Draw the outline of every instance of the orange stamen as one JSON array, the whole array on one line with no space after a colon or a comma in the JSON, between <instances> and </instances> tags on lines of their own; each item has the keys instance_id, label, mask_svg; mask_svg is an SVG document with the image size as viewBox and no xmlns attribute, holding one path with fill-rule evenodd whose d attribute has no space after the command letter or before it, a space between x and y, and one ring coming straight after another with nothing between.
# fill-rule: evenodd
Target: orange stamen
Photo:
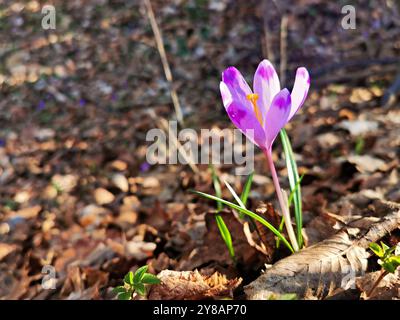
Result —
<instances>
[{"instance_id":1,"label":"orange stamen","mask_svg":"<svg viewBox=\"0 0 400 320\"><path fill-rule=\"evenodd\" d=\"M246 98L252 103L253 107L256 117L261 125L262 126L263 126L262 115L257 105L257 101L259 97L258 94L252 93L247 95Z\"/></svg>"}]
</instances>

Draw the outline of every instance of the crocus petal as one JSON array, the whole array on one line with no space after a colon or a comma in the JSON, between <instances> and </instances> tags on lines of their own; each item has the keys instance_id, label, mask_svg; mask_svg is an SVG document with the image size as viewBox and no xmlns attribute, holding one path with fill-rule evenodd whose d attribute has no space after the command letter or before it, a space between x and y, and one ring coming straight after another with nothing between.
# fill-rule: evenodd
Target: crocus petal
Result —
<instances>
[{"instance_id":1,"label":"crocus petal","mask_svg":"<svg viewBox=\"0 0 400 320\"><path fill-rule=\"evenodd\" d=\"M245 105L243 105L237 101L233 100L230 104L226 109L229 116L231 120L238 129L253 143L262 148L265 144L266 138L264 131L256 117L253 111Z\"/></svg>"},{"instance_id":2,"label":"crocus petal","mask_svg":"<svg viewBox=\"0 0 400 320\"><path fill-rule=\"evenodd\" d=\"M228 67L222 74L222 81L226 86L231 96L231 100L238 102L243 105L248 105L251 110L251 102L247 99L247 95L253 93L245 80L239 71L234 67ZM225 108L229 105L224 102ZM221 90L221 94L224 95L226 91L222 92Z\"/></svg>"},{"instance_id":3,"label":"crocus petal","mask_svg":"<svg viewBox=\"0 0 400 320\"><path fill-rule=\"evenodd\" d=\"M255 73L253 83L253 87L254 93L258 94L259 98L258 102L259 108L262 114L264 119L267 112L270 106L275 95L279 93L280 89L280 84L279 79L277 73L271 63L267 60L263 60L259 65Z\"/></svg>"},{"instance_id":4,"label":"crocus petal","mask_svg":"<svg viewBox=\"0 0 400 320\"><path fill-rule=\"evenodd\" d=\"M232 100L232 95L229 90L229 89L225 83L221 81L220 84L220 90L223 103L224 107L226 108L231 104Z\"/></svg>"},{"instance_id":5,"label":"crocus petal","mask_svg":"<svg viewBox=\"0 0 400 320\"><path fill-rule=\"evenodd\" d=\"M268 149L271 147L276 137L279 132L285 125L289 121L289 117L291 108L291 99L290 92L285 88L278 93L274 98L268 111L266 117L265 129L266 139L267 143L265 147Z\"/></svg>"},{"instance_id":6,"label":"crocus petal","mask_svg":"<svg viewBox=\"0 0 400 320\"><path fill-rule=\"evenodd\" d=\"M303 104L307 96L310 85L310 77L308 72L306 68L302 67L298 68L296 72L296 76L293 88L291 95L292 104L289 118L290 120Z\"/></svg>"}]
</instances>

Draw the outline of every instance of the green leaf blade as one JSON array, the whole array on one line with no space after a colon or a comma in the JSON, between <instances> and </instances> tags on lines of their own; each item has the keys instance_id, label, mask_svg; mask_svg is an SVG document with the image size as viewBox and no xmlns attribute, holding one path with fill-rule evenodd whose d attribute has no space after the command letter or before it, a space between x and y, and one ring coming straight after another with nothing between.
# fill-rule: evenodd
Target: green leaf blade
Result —
<instances>
[{"instance_id":1,"label":"green leaf blade","mask_svg":"<svg viewBox=\"0 0 400 320\"><path fill-rule=\"evenodd\" d=\"M127 291L125 287L123 286L118 286L114 288L113 287L112 292L115 294L125 293Z\"/></svg>"},{"instance_id":2,"label":"green leaf blade","mask_svg":"<svg viewBox=\"0 0 400 320\"><path fill-rule=\"evenodd\" d=\"M293 254L295 252L294 251L292 247L285 237L272 225L263 218L255 213L251 211L241 207L240 206L220 198L201 192L197 191L191 191L194 193L205 198L216 201L219 201L228 206L232 208L249 216L255 220L259 221L262 224L275 234L288 248Z\"/></svg>"},{"instance_id":3,"label":"green leaf blade","mask_svg":"<svg viewBox=\"0 0 400 320\"><path fill-rule=\"evenodd\" d=\"M251 188L253 180L254 172L254 170L247 178L242 192L240 198L243 204L246 205L247 201Z\"/></svg>"},{"instance_id":4,"label":"green leaf blade","mask_svg":"<svg viewBox=\"0 0 400 320\"><path fill-rule=\"evenodd\" d=\"M142 296L145 296L146 294L146 289L144 284L142 283L138 283L136 284L135 284L134 288L136 292L137 293Z\"/></svg>"},{"instance_id":5,"label":"green leaf blade","mask_svg":"<svg viewBox=\"0 0 400 320\"><path fill-rule=\"evenodd\" d=\"M133 280L134 284L140 283L144 275L147 271L148 270L148 266L146 265L137 269L134 275L134 279Z\"/></svg>"},{"instance_id":6,"label":"green leaf blade","mask_svg":"<svg viewBox=\"0 0 400 320\"><path fill-rule=\"evenodd\" d=\"M296 163L290 141L285 129L281 129L280 134L281 141L283 146L288 174L289 185L291 190L294 190L293 197L295 215L296 229L297 239L300 249L303 245L302 226L303 225L302 212L302 203L300 183L299 180L301 181L298 172L297 164Z\"/></svg>"},{"instance_id":7,"label":"green leaf blade","mask_svg":"<svg viewBox=\"0 0 400 320\"><path fill-rule=\"evenodd\" d=\"M129 292L121 293L118 295L118 300L131 300L132 298L132 293L131 291L127 291Z\"/></svg>"},{"instance_id":8,"label":"green leaf blade","mask_svg":"<svg viewBox=\"0 0 400 320\"><path fill-rule=\"evenodd\" d=\"M208 166L210 167L212 174L212 178L213 184L215 191L217 197L221 198L222 196L222 191L218 176L217 175L215 169L213 165ZM222 203L218 202L217 203L217 212L220 212L223 208L223 207Z\"/></svg>"},{"instance_id":9,"label":"green leaf blade","mask_svg":"<svg viewBox=\"0 0 400 320\"><path fill-rule=\"evenodd\" d=\"M124 280L124 282L130 285L133 285L134 283L134 279L133 281L134 276L132 271L129 271L127 275L125 275Z\"/></svg>"},{"instance_id":10,"label":"green leaf blade","mask_svg":"<svg viewBox=\"0 0 400 320\"><path fill-rule=\"evenodd\" d=\"M221 215L220 214L216 214L215 219L216 217L216 222L219 229L221 235L228 249L229 253L233 260L235 258L235 254L232 240L231 235Z\"/></svg>"},{"instance_id":11,"label":"green leaf blade","mask_svg":"<svg viewBox=\"0 0 400 320\"><path fill-rule=\"evenodd\" d=\"M161 283L161 281L158 277L154 275L149 273L145 273L143 276L142 281L142 283L147 284L156 285Z\"/></svg>"},{"instance_id":12,"label":"green leaf blade","mask_svg":"<svg viewBox=\"0 0 400 320\"><path fill-rule=\"evenodd\" d=\"M382 248L376 243L370 243L369 247L374 254L380 258L383 258L384 254L384 252Z\"/></svg>"}]
</instances>

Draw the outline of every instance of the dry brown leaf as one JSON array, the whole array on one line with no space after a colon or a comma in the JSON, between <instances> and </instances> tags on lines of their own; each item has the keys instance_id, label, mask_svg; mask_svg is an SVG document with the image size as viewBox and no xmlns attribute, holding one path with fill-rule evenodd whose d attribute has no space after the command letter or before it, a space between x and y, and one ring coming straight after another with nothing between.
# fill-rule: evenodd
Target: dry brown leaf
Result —
<instances>
[{"instance_id":1,"label":"dry brown leaf","mask_svg":"<svg viewBox=\"0 0 400 320\"><path fill-rule=\"evenodd\" d=\"M337 288L347 284L344 281L353 279L352 274L358 275L365 271L367 267L367 259L368 255L365 249L355 246L346 232L343 231L328 239L279 261L275 264L256 280L246 287L246 293L251 300L268 299L272 295L290 293L294 293L301 298L310 295L320 298L328 296Z\"/></svg>"},{"instance_id":2,"label":"dry brown leaf","mask_svg":"<svg viewBox=\"0 0 400 320\"><path fill-rule=\"evenodd\" d=\"M77 185L79 178L78 176L70 174L64 175L57 174L52 177L52 184L62 191L68 193L72 191Z\"/></svg>"},{"instance_id":3,"label":"dry brown leaf","mask_svg":"<svg viewBox=\"0 0 400 320\"><path fill-rule=\"evenodd\" d=\"M113 174L111 178L112 183L123 192L127 192L129 189L129 184L127 179L123 174L117 173L115 174Z\"/></svg>"},{"instance_id":4,"label":"dry brown leaf","mask_svg":"<svg viewBox=\"0 0 400 320\"><path fill-rule=\"evenodd\" d=\"M358 239L352 240L347 230L342 230L332 237L303 250L277 262L262 275L245 288L246 293L250 299L267 299L272 295L290 293L295 293L300 298L310 298L310 296L321 298L327 297L339 288L347 289L350 284L354 281L356 276L362 275L366 271L368 263L367 259L369 255L366 250L370 242L376 241L386 234L400 225L400 206L392 203L384 203L389 214L378 223L373 224L367 233Z\"/></svg>"},{"instance_id":5,"label":"dry brown leaf","mask_svg":"<svg viewBox=\"0 0 400 320\"><path fill-rule=\"evenodd\" d=\"M365 299L380 300L396 299L400 299L400 271L398 271L394 274L388 274L382 279L369 297L368 298L366 292L369 292L372 287L381 274L381 271L376 271L365 275L356 279L356 284L357 288L361 291L361 298Z\"/></svg>"},{"instance_id":6,"label":"dry brown leaf","mask_svg":"<svg viewBox=\"0 0 400 320\"><path fill-rule=\"evenodd\" d=\"M103 188L97 188L94 193L94 196L97 204L101 205L110 203L114 200L115 196L110 192L107 190Z\"/></svg>"},{"instance_id":7,"label":"dry brown leaf","mask_svg":"<svg viewBox=\"0 0 400 320\"><path fill-rule=\"evenodd\" d=\"M215 220L215 212L210 211L205 214L206 231L203 242L201 246L195 244L192 250L186 254L177 266L178 270L192 270L211 263L230 264L232 263L229 253L223 240ZM232 211L226 210L219 212L232 235L232 240L236 259L245 266L251 268L262 267L264 258L259 249L255 247L255 242L249 243L249 239L252 239L252 235L248 229L247 235L243 232L244 227L240 221L235 216ZM266 261L270 261L272 255L268 255Z\"/></svg>"},{"instance_id":8,"label":"dry brown leaf","mask_svg":"<svg viewBox=\"0 0 400 320\"><path fill-rule=\"evenodd\" d=\"M127 163L121 160L116 160L111 163L112 168L113 168L117 170L122 171L126 170L128 166Z\"/></svg>"},{"instance_id":9,"label":"dry brown leaf","mask_svg":"<svg viewBox=\"0 0 400 320\"><path fill-rule=\"evenodd\" d=\"M153 286L150 290L148 298L151 300L195 300L226 297L228 296L233 297L233 291L239 286L242 281L241 277L229 280L223 275L217 272L216 272L210 276L201 275L197 270L193 271L180 271L164 270L158 274L158 278L161 280L161 284Z\"/></svg>"},{"instance_id":10,"label":"dry brown leaf","mask_svg":"<svg viewBox=\"0 0 400 320\"><path fill-rule=\"evenodd\" d=\"M134 241L130 241L125 244L125 255L130 258L133 258L139 261L141 261L152 256L153 255L153 251L155 250L157 246L156 244L152 242L148 242L137 240L132 240Z\"/></svg>"},{"instance_id":11,"label":"dry brown leaf","mask_svg":"<svg viewBox=\"0 0 400 320\"><path fill-rule=\"evenodd\" d=\"M338 231L334 229L335 220L327 215L318 215L310 221L307 225L303 230L304 243L306 247L313 245L323 240L328 238L333 235Z\"/></svg>"},{"instance_id":12,"label":"dry brown leaf","mask_svg":"<svg viewBox=\"0 0 400 320\"><path fill-rule=\"evenodd\" d=\"M22 209L21 209L15 212L15 215L17 215L23 218L28 219L34 218L38 215L42 208L39 204L35 206Z\"/></svg>"},{"instance_id":13,"label":"dry brown leaf","mask_svg":"<svg viewBox=\"0 0 400 320\"><path fill-rule=\"evenodd\" d=\"M4 243L0 243L0 261L9 254L16 249L16 245L11 245Z\"/></svg>"}]
</instances>

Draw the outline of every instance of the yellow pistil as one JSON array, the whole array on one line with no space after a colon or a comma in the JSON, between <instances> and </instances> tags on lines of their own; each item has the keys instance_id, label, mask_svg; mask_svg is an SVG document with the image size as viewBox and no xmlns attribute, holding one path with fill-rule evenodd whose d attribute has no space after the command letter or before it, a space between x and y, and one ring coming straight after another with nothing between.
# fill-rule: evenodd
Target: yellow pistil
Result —
<instances>
[{"instance_id":1,"label":"yellow pistil","mask_svg":"<svg viewBox=\"0 0 400 320\"><path fill-rule=\"evenodd\" d=\"M263 126L262 115L257 105L257 101L259 97L258 94L253 93L251 94L247 94L246 98L252 103L253 107L256 117L261 125L262 126Z\"/></svg>"}]
</instances>

